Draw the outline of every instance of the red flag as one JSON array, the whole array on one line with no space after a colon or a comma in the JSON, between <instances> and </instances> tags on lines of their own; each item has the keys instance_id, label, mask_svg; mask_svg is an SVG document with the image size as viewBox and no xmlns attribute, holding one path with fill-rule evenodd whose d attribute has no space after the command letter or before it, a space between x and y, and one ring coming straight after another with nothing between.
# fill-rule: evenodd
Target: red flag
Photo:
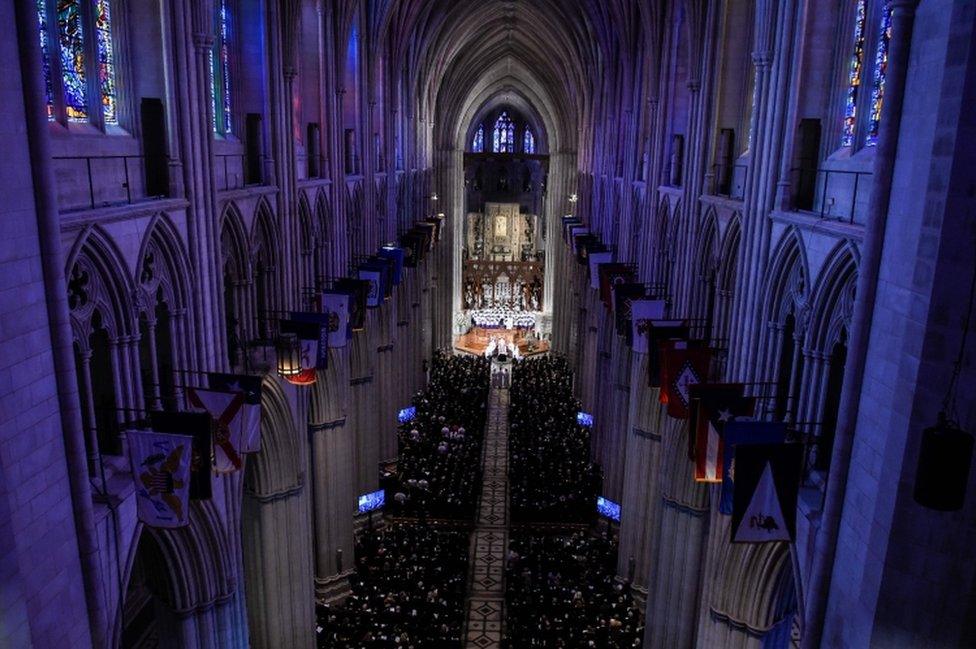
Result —
<instances>
[{"instance_id":1,"label":"red flag","mask_svg":"<svg viewBox=\"0 0 976 649\"><path fill-rule=\"evenodd\" d=\"M711 358L711 350L700 341L677 340L661 343L660 351L663 359L661 367L661 382L660 401L666 405L669 416L681 419L688 419L691 400L690 385L706 382Z\"/></svg>"}]
</instances>

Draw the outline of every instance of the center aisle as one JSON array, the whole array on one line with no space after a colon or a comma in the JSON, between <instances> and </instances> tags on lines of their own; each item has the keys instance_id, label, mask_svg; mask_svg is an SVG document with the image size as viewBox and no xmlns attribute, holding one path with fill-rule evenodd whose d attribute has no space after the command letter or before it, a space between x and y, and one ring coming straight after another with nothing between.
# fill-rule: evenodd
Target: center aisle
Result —
<instances>
[{"instance_id":1,"label":"center aisle","mask_svg":"<svg viewBox=\"0 0 976 649\"><path fill-rule=\"evenodd\" d=\"M465 646L481 649L500 648L503 634L505 586L504 579L508 540L508 439L509 389L492 388L489 399L489 410L484 443L484 461L483 483L469 559L470 572L465 627Z\"/></svg>"}]
</instances>

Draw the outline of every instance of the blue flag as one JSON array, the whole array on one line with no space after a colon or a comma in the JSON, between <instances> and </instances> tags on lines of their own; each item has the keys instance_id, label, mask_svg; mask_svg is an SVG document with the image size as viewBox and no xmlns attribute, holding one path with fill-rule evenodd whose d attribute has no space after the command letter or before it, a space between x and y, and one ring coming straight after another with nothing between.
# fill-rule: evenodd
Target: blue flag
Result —
<instances>
[{"instance_id":1,"label":"blue flag","mask_svg":"<svg viewBox=\"0 0 976 649\"><path fill-rule=\"evenodd\" d=\"M723 465L722 485L719 509L720 513L730 516L733 512L734 484L734 468L735 447L739 445L764 444L777 444L785 442L786 430L786 424L781 422L774 422L734 419L726 423L724 429Z\"/></svg>"}]
</instances>

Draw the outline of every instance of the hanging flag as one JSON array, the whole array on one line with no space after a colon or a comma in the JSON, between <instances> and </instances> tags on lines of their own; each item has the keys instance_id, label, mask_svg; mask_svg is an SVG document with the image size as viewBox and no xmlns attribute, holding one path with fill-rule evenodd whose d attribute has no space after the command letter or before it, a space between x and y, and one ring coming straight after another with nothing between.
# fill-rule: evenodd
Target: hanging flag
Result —
<instances>
[{"instance_id":1,"label":"hanging flag","mask_svg":"<svg viewBox=\"0 0 976 649\"><path fill-rule=\"evenodd\" d=\"M364 263L359 267L380 272L379 293L379 298L380 302L391 297L394 285L394 260L378 255L372 256Z\"/></svg>"},{"instance_id":2,"label":"hanging flag","mask_svg":"<svg viewBox=\"0 0 976 649\"><path fill-rule=\"evenodd\" d=\"M262 386L263 377L257 376L227 374L221 373L209 373L208 378L208 386L214 390L230 392L241 392L245 398L242 408L242 433L241 452L246 453L254 453L260 450L261 437L260 424L262 408L261 404Z\"/></svg>"},{"instance_id":3,"label":"hanging flag","mask_svg":"<svg viewBox=\"0 0 976 649\"><path fill-rule=\"evenodd\" d=\"M606 309L613 313L613 287L618 284L629 283L634 281L636 274L634 265L619 263L612 263L599 265L600 281L600 298Z\"/></svg>"},{"instance_id":4,"label":"hanging flag","mask_svg":"<svg viewBox=\"0 0 976 649\"><path fill-rule=\"evenodd\" d=\"M434 216L426 218L425 222L434 225L434 241L438 243L441 239L441 236L443 228L443 217Z\"/></svg>"},{"instance_id":5,"label":"hanging flag","mask_svg":"<svg viewBox=\"0 0 976 649\"><path fill-rule=\"evenodd\" d=\"M422 235L414 231L410 231L400 236L400 247L405 251L404 266L410 268L416 268L422 259Z\"/></svg>"},{"instance_id":6,"label":"hanging flag","mask_svg":"<svg viewBox=\"0 0 976 649\"><path fill-rule=\"evenodd\" d=\"M575 250L576 244L576 238L579 237L591 234L590 229L581 223L569 229L569 243Z\"/></svg>"},{"instance_id":7,"label":"hanging flag","mask_svg":"<svg viewBox=\"0 0 976 649\"><path fill-rule=\"evenodd\" d=\"M572 241L573 231L576 228L583 228L582 220L575 215L562 216L563 236L564 242L568 244Z\"/></svg>"},{"instance_id":8,"label":"hanging flag","mask_svg":"<svg viewBox=\"0 0 976 649\"><path fill-rule=\"evenodd\" d=\"M660 347L662 355L662 363L659 400L667 406L667 414L673 418L684 419L689 418L689 407L691 403L690 386L706 382L711 359L711 350L700 341L677 340L661 342Z\"/></svg>"},{"instance_id":9,"label":"hanging flag","mask_svg":"<svg viewBox=\"0 0 976 649\"><path fill-rule=\"evenodd\" d=\"M651 321L664 319L666 307L666 300L640 299L632 301L631 308L631 343L634 352L648 354L648 337Z\"/></svg>"},{"instance_id":10,"label":"hanging flag","mask_svg":"<svg viewBox=\"0 0 976 649\"><path fill-rule=\"evenodd\" d=\"M785 442L786 432L786 424L782 422L775 422L733 419L725 424L723 436L722 486L719 507L720 514L731 515L733 511L734 471L734 453L737 447L752 444L777 444Z\"/></svg>"},{"instance_id":11,"label":"hanging flag","mask_svg":"<svg viewBox=\"0 0 976 649\"><path fill-rule=\"evenodd\" d=\"M603 251L594 251L590 253L588 258L590 283L592 289L599 289L600 285L599 267L601 264L612 263L613 253L607 249Z\"/></svg>"},{"instance_id":12,"label":"hanging flag","mask_svg":"<svg viewBox=\"0 0 976 649\"><path fill-rule=\"evenodd\" d=\"M188 435L192 436L192 452L190 460L190 477L189 496L191 500L201 500L210 499L212 495L213 418L207 413L154 411L150 413L150 426L154 432Z\"/></svg>"},{"instance_id":13,"label":"hanging flag","mask_svg":"<svg viewBox=\"0 0 976 649\"><path fill-rule=\"evenodd\" d=\"M364 330L366 318L366 305L369 288L369 284L359 279L345 278L341 278L335 282L335 289L344 292L350 296L349 307L349 319L350 327L353 332Z\"/></svg>"},{"instance_id":14,"label":"hanging flag","mask_svg":"<svg viewBox=\"0 0 976 649\"><path fill-rule=\"evenodd\" d=\"M187 399L190 405L198 411L209 413L214 421L214 470L218 473L229 473L239 470L244 466L242 457L244 418L244 396L242 392L229 392L199 388L187 388Z\"/></svg>"},{"instance_id":15,"label":"hanging flag","mask_svg":"<svg viewBox=\"0 0 976 649\"><path fill-rule=\"evenodd\" d=\"M293 333L298 337L301 347L301 370L323 370L328 368L328 352L329 322L327 314L310 312L289 312L289 319L280 321L280 329L282 333Z\"/></svg>"},{"instance_id":16,"label":"hanging flag","mask_svg":"<svg viewBox=\"0 0 976 649\"><path fill-rule=\"evenodd\" d=\"M437 227L433 224L425 221L415 223L414 228L423 233L427 250L432 250L434 245Z\"/></svg>"},{"instance_id":17,"label":"hanging flag","mask_svg":"<svg viewBox=\"0 0 976 649\"><path fill-rule=\"evenodd\" d=\"M393 271L393 284L398 286L401 282L405 256L407 252L402 248L391 245L385 245L379 249L377 254L382 257L392 260L394 264Z\"/></svg>"},{"instance_id":18,"label":"hanging flag","mask_svg":"<svg viewBox=\"0 0 976 649\"><path fill-rule=\"evenodd\" d=\"M647 323L647 345L649 376L649 387L661 387L662 362L661 343L670 340L685 340L690 336L690 331L684 320L652 320Z\"/></svg>"},{"instance_id":19,"label":"hanging flag","mask_svg":"<svg viewBox=\"0 0 976 649\"><path fill-rule=\"evenodd\" d=\"M574 236L574 248L578 263L584 266L588 264L589 247L595 245L599 245L600 241L598 236L591 233L579 234Z\"/></svg>"},{"instance_id":20,"label":"hanging flag","mask_svg":"<svg viewBox=\"0 0 976 649\"><path fill-rule=\"evenodd\" d=\"M383 269L374 264L368 263L359 266L358 271L358 278L368 283L368 287L366 299L366 304L367 308L376 308L381 306L384 294L383 283Z\"/></svg>"},{"instance_id":21,"label":"hanging flag","mask_svg":"<svg viewBox=\"0 0 976 649\"><path fill-rule=\"evenodd\" d=\"M137 500L137 512L140 521L152 527L161 528L175 528L187 525L189 512L190 468L193 451L193 436L137 430L131 430L126 435Z\"/></svg>"},{"instance_id":22,"label":"hanging flag","mask_svg":"<svg viewBox=\"0 0 976 649\"><path fill-rule=\"evenodd\" d=\"M628 282L615 285L614 290L614 305L615 321L617 334L626 338L630 338L631 330L632 304L635 300L639 300L645 296L645 286L641 283ZM627 340L628 346L631 342Z\"/></svg>"},{"instance_id":23,"label":"hanging flag","mask_svg":"<svg viewBox=\"0 0 976 649\"><path fill-rule=\"evenodd\" d=\"M693 393L696 406L695 429L689 428L689 436L693 435L695 440L695 472L694 477L696 481L717 483L723 480L723 451L725 424L739 418L754 416L755 398L742 396L744 391L742 384L709 384L698 386Z\"/></svg>"},{"instance_id":24,"label":"hanging flag","mask_svg":"<svg viewBox=\"0 0 976 649\"><path fill-rule=\"evenodd\" d=\"M346 342L352 335L350 324L350 313L349 308L351 297L349 293L338 290L324 290L321 298L322 306L322 312L328 317L328 347L333 348L342 348L346 346Z\"/></svg>"},{"instance_id":25,"label":"hanging flag","mask_svg":"<svg viewBox=\"0 0 976 649\"><path fill-rule=\"evenodd\" d=\"M803 455L803 444L788 443L784 444L762 444L740 445L734 452L734 475L735 485L731 526L731 542L757 543L775 541L794 542L796 533L796 513Z\"/></svg>"}]
</instances>

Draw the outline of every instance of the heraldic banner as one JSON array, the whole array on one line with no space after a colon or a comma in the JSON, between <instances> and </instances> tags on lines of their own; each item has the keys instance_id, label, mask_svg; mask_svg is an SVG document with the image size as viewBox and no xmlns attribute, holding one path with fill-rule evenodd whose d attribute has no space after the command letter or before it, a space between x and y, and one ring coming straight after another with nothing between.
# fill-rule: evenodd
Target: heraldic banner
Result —
<instances>
[{"instance_id":1,"label":"heraldic banner","mask_svg":"<svg viewBox=\"0 0 976 649\"><path fill-rule=\"evenodd\" d=\"M190 483L190 470L193 436L144 431L128 431L127 436L130 460L136 489L138 518L148 526L160 528L174 528L187 525Z\"/></svg>"}]
</instances>

